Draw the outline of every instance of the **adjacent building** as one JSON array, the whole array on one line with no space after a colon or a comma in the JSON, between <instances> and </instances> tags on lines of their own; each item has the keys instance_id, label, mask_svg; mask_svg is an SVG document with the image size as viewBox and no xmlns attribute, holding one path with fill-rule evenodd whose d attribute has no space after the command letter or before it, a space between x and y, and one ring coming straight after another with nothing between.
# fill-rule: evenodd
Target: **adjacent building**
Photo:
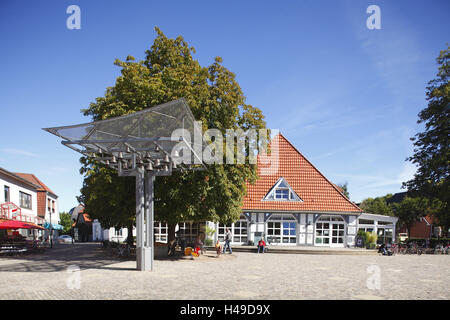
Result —
<instances>
[{"instance_id":1,"label":"adjacent building","mask_svg":"<svg viewBox=\"0 0 450 320\"><path fill-rule=\"evenodd\" d=\"M58 196L33 174L23 173L13 173L0 167L0 186L2 193L0 196L0 204L2 207L2 215L10 219L21 219L25 221L30 221L39 225L52 224L54 229L60 229L59 225ZM44 232L33 230L19 230L23 235L29 237L36 236L35 232L39 233L38 236L48 237L48 231ZM56 230L53 234L55 238L59 235ZM16 215L20 211L20 217Z\"/></svg>"}]
</instances>

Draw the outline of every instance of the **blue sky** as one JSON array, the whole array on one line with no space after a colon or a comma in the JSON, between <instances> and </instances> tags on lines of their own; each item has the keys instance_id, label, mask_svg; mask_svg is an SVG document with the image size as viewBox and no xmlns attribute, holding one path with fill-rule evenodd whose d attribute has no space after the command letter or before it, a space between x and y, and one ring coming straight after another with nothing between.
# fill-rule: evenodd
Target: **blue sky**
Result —
<instances>
[{"instance_id":1,"label":"blue sky","mask_svg":"<svg viewBox=\"0 0 450 320\"><path fill-rule=\"evenodd\" d=\"M68 210L74 206L82 184L77 153L61 145L59 139L45 132L41 128L91 121L79 112L105 92L106 87L113 85L120 70L112 64L116 58L125 59L128 54L140 60L155 38L154 26L159 26L168 37L182 36L197 52L195 56L203 66L212 63L215 56L222 56L225 66L235 73L249 104L261 108L270 128L278 129L326 176L335 183L348 183L351 200L358 202L366 198L402 191L401 182L411 178L416 168L404 160L413 153L409 138L423 128L416 124L418 112L426 106L425 86L437 73L436 58L450 40L449 1L162 1L0 1L0 100L1 116L0 167L15 172L34 173L59 196L60 210ZM81 30L69 30L66 26L66 8L73 3L81 8ZM373 3L381 8L381 30L368 30L366 8Z\"/></svg>"}]
</instances>

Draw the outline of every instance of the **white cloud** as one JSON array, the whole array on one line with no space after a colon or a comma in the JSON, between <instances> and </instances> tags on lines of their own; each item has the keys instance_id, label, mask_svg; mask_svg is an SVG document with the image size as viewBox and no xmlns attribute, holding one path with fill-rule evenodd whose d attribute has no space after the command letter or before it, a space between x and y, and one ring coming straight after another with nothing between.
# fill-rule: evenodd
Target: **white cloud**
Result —
<instances>
[{"instance_id":1,"label":"white cloud","mask_svg":"<svg viewBox=\"0 0 450 320\"><path fill-rule=\"evenodd\" d=\"M19 155L33 157L38 157L38 155L27 151L25 150L9 148L4 148L0 150L2 152L15 155Z\"/></svg>"}]
</instances>

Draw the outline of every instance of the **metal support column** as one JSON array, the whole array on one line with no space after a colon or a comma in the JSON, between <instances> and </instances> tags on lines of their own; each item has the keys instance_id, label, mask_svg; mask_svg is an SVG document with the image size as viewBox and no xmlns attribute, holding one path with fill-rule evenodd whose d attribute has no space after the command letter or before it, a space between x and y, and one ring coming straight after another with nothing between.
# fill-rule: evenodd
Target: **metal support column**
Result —
<instances>
[{"instance_id":1,"label":"metal support column","mask_svg":"<svg viewBox=\"0 0 450 320\"><path fill-rule=\"evenodd\" d=\"M144 171L138 169L136 172L136 255L137 269L142 271L146 270L145 265L144 237L144 200L145 196L144 189Z\"/></svg>"},{"instance_id":2,"label":"metal support column","mask_svg":"<svg viewBox=\"0 0 450 320\"><path fill-rule=\"evenodd\" d=\"M144 252L145 250L146 259L148 266L148 270L153 271L154 251L154 227L153 229L154 221L154 176L148 170L145 175L145 208L146 238Z\"/></svg>"}]
</instances>

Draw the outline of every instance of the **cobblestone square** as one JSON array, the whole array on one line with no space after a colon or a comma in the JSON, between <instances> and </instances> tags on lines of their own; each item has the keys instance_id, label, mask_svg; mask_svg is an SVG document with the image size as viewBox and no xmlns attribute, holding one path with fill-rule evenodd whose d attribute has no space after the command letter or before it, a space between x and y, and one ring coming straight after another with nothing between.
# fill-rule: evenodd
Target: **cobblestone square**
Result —
<instances>
[{"instance_id":1,"label":"cobblestone square","mask_svg":"<svg viewBox=\"0 0 450 320\"><path fill-rule=\"evenodd\" d=\"M134 261L119 261L107 256L99 244L77 244L73 245L59 245L45 253L20 257L0 257L0 298L5 299L160 299L217 300L238 299L342 299L346 300L361 299L449 299L450 271L450 255L399 255L395 256L359 255L282 254L276 253L260 254L244 252L222 255L218 259L212 251L197 259L155 260L154 272L140 272L134 270L136 265ZM79 273L69 271L79 268ZM79 278L79 289L76 284Z\"/></svg>"}]
</instances>

